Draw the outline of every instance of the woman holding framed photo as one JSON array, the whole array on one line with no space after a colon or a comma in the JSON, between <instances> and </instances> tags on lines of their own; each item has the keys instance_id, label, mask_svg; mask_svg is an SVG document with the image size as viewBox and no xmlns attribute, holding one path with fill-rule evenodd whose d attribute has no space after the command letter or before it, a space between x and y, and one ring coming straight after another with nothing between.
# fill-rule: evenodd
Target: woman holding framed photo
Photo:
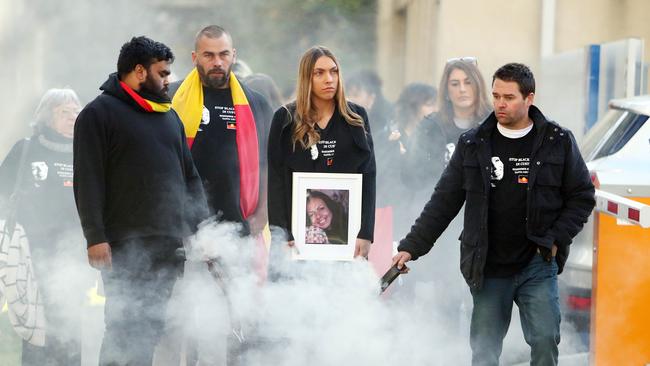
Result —
<instances>
[{"instance_id":1,"label":"woman holding framed photo","mask_svg":"<svg viewBox=\"0 0 650 366\"><path fill-rule=\"evenodd\" d=\"M285 236L281 239L290 246L294 245L292 222L292 178L294 172L321 173L353 173L362 174L361 205L361 216L360 229L356 235L354 256L367 257L373 239L375 207L375 182L376 170L372 139L366 111L361 107L346 100L338 61L330 50L321 46L314 46L305 52L300 61L296 94L296 101L283 106L275 112L269 136L268 168L268 208L270 225L282 228Z\"/></svg>"}]
</instances>

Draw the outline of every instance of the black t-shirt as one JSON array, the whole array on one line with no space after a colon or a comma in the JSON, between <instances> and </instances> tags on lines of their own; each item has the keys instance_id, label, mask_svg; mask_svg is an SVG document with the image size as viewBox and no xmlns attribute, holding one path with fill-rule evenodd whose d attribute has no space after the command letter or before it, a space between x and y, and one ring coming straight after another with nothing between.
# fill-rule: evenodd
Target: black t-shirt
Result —
<instances>
[{"instance_id":1,"label":"black t-shirt","mask_svg":"<svg viewBox=\"0 0 650 366\"><path fill-rule=\"evenodd\" d=\"M529 166L533 140L535 132L533 128L526 136L518 138L507 138L496 129L491 137L492 158L491 156L492 168L488 223L489 245L485 273L485 277L507 277L517 273L528 264L536 250L536 245L526 237L527 195Z\"/></svg>"},{"instance_id":2,"label":"black t-shirt","mask_svg":"<svg viewBox=\"0 0 650 366\"><path fill-rule=\"evenodd\" d=\"M443 131L445 140L445 144L443 154L440 159L444 162L444 167L448 164L455 150L456 144L461 134L469 130L470 129L463 129L459 128L456 124L452 122L453 123L440 123L441 127Z\"/></svg>"},{"instance_id":3,"label":"black t-shirt","mask_svg":"<svg viewBox=\"0 0 650 366\"><path fill-rule=\"evenodd\" d=\"M346 124L347 123L336 108L325 129L322 129L315 124L316 131L320 133L320 138L317 144L318 156L314 161L315 165L315 172L332 173L345 173L349 171L342 170L337 163L340 160L355 153L356 146L350 133L347 132Z\"/></svg>"},{"instance_id":4,"label":"black t-shirt","mask_svg":"<svg viewBox=\"0 0 650 366\"><path fill-rule=\"evenodd\" d=\"M192 155L199 174L202 178L211 213L222 213L221 219L229 221L242 222L243 220L240 205L240 194L239 165L236 138L236 127L235 112L232 99L231 89L214 89L203 87L204 105L201 123L192 147Z\"/></svg>"},{"instance_id":5,"label":"black t-shirt","mask_svg":"<svg viewBox=\"0 0 650 366\"><path fill-rule=\"evenodd\" d=\"M79 227L79 223L73 195L73 165L72 140L63 137L48 129L44 133L33 136L30 142L22 140L15 145L0 166L0 201L8 200L13 192L18 173L22 169L22 183L17 192L16 212L17 220L26 230L32 250L47 246L53 249L57 235ZM19 166L25 145L27 149L23 167Z\"/></svg>"}]
</instances>

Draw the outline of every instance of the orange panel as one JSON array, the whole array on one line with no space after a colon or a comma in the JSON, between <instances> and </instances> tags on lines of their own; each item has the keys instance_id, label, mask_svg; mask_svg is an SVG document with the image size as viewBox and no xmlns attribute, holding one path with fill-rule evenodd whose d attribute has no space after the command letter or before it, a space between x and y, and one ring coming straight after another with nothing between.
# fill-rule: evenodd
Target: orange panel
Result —
<instances>
[{"instance_id":1,"label":"orange panel","mask_svg":"<svg viewBox=\"0 0 650 366\"><path fill-rule=\"evenodd\" d=\"M597 218L594 248L593 287L593 299L591 336L592 364L597 366L626 365L645 365L650 363L650 228L644 229L636 225L618 225L616 218L600 213ZM630 199L650 205L650 197Z\"/></svg>"}]
</instances>

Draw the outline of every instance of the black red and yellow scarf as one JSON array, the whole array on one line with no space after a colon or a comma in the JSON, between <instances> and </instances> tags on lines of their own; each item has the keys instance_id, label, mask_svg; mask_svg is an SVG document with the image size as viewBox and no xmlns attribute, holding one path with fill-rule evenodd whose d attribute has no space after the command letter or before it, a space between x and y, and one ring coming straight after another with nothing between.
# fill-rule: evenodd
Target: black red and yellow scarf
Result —
<instances>
[{"instance_id":1,"label":"black red and yellow scarf","mask_svg":"<svg viewBox=\"0 0 650 366\"><path fill-rule=\"evenodd\" d=\"M236 140L239 162L240 186L240 206L244 220L256 211L259 198L259 159L258 140L255 119L245 94L235 75L231 71L229 81L235 113L236 125ZM188 144L191 149L200 125L204 103L203 96L203 88L198 71L194 68L179 87L172 101L172 106L183 122Z\"/></svg>"},{"instance_id":2,"label":"black red and yellow scarf","mask_svg":"<svg viewBox=\"0 0 650 366\"><path fill-rule=\"evenodd\" d=\"M148 99L143 98L143 97L125 83L123 81L119 81L119 84L124 91L143 109L148 112L158 112L162 113L167 112L171 109L171 102L166 102L158 101L158 102Z\"/></svg>"}]
</instances>

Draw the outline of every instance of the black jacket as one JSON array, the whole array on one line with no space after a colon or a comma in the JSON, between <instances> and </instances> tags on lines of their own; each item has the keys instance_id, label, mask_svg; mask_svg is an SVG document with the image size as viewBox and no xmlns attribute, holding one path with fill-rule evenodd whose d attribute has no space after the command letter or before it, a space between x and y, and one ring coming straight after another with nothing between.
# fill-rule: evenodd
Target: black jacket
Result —
<instances>
[{"instance_id":1,"label":"black jacket","mask_svg":"<svg viewBox=\"0 0 650 366\"><path fill-rule=\"evenodd\" d=\"M201 182L192 160L187 144L183 126L177 114L172 110L166 113L146 112L120 87L115 73L100 88L104 92L83 109L76 121L74 137L74 194L85 237L89 245L107 241L112 242L130 238L158 235L180 238L188 234L206 214L206 204Z\"/></svg>"},{"instance_id":2,"label":"black jacket","mask_svg":"<svg viewBox=\"0 0 650 366\"><path fill-rule=\"evenodd\" d=\"M414 260L427 253L465 202L464 228L461 237L461 271L470 287L481 288L483 281L483 275L488 247L488 212L490 185L491 163L490 137L498 122L492 112L482 125L461 135L454 153L430 200L406 237L400 243L398 250L409 252ZM571 132L546 119L536 106L531 106L529 111L536 133L531 155L527 199L526 236L541 247L550 249L554 243L558 246L557 260L560 274L567 259L571 240L582 228L595 204L594 189L588 172Z\"/></svg>"},{"instance_id":3,"label":"black jacket","mask_svg":"<svg viewBox=\"0 0 650 366\"><path fill-rule=\"evenodd\" d=\"M314 172L314 164L309 149L304 149L297 143L294 151L292 139L293 128L294 124L292 116L295 111L295 103L277 109L273 117L269 139L268 163L269 167L269 224L286 229L287 239L292 240L291 227L292 177L293 172ZM372 139L367 114L363 108L355 104L348 102L350 108L364 119L364 128L352 126L346 123L356 145L356 154L344 157L337 166L337 173L363 173L361 225L357 238L373 241L375 213L376 170Z\"/></svg>"}]
</instances>

